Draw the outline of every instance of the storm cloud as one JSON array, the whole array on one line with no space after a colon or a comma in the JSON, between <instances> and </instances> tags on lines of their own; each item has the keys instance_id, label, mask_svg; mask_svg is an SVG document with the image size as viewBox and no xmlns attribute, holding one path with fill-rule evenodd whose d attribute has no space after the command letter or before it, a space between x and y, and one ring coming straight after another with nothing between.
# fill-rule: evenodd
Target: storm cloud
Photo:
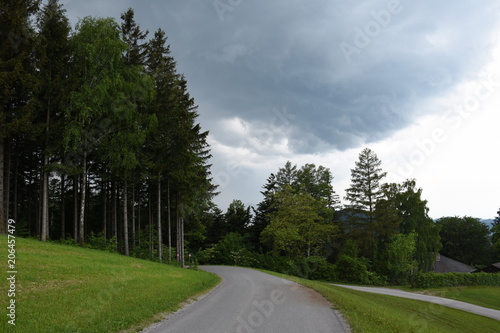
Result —
<instances>
[{"instance_id":1,"label":"storm cloud","mask_svg":"<svg viewBox=\"0 0 500 333\"><path fill-rule=\"evenodd\" d=\"M415 123L417 119L440 111L430 102L455 91L458 84L474 78L484 65L491 60L491 51L498 43L494 31L499 20L500 6L499 1L418 1L402 0L349 2L345 1L251 0L215 0L211 1L173 0L82 1L66 0L65 5L72 22L86 15L117 17L129 7L135 8L137 22L151 33L160 27L165 30L179 71L186 76L190 92L199 106L200 120L203 128L210 131L209 141L219 155L214 155L214 166L226 174L227 165L237 159L245 176L245 184L260 171L250 168L262 166L262 161L314 154L318 155L345 151L379 142Z\"/></svg>"}]
</instances>

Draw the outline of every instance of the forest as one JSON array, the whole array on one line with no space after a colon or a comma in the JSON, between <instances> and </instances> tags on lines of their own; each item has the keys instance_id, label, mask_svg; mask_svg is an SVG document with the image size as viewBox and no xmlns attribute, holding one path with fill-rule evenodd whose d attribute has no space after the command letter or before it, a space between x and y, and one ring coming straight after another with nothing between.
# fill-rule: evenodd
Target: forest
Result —
<instances>
[{"instance_id":1,"label":"forest","mask_svg":"<svg viewBox=\"0 0 500 333\"><path fill-rule=\"evenodd\" d=\"M180 265L211 264L240 265L274 270L317 279L334 276L339 280L367 283L406 283L414 273L431 271L438 252L478 268L500 260L500 209L492 227L473 217L443 217L435 221L428 216L427 204L414 178L398 183L384 183L385 173L375 152L367 148L362 150L351 172L351 185L342 204L332 185L333 176L329 168L312 164L298 166L289 162L270 176L262 187L262 201L253 208L235 198L224 213L213 201L218 189L211 178L208 133L197 121L198 107L189 92L186 78L178 72L165 31L159 29L151 35L135 21L133 8L123 11L120 23L110 18L85 17L72 30L64 9L57 0L50 0L43 6L37 1L6 0L0 4L0 97L2 108L0 122L0 234L7 233L6 219L16 220L16 235L118 252L130 256Z\"/></svg>"},{"instance_id":2,"label":"forest","mask_svg":"<svg viewBox=\"0 0 500 333\"><path fill-rule=\"evenodd\" d=\"M81 244L103 241L125 255L143 256L143 252L154 254L161 261L172 247L183 247L184 224L195 234L202 228L200 219L208 208L216 189L210 179L210 150L206 140L208 134L197 122L197 106L188 92L186 78L177 72L164 30L158 29L150 40L135 21L133 9L123 12L120 24L109 18L85 17L72 31L64 10L58 1L50 1L40 9L39 1L3 1L1 5L0 29L2 33L0 53L2 110L0 144L0 220L13 219L17 222L17 234L38 237L42 240L66 240ZM6 224L2 222L0 233L5 233ZM177 244L173 246L174 228Z\"/></svg>"}]
</instances>

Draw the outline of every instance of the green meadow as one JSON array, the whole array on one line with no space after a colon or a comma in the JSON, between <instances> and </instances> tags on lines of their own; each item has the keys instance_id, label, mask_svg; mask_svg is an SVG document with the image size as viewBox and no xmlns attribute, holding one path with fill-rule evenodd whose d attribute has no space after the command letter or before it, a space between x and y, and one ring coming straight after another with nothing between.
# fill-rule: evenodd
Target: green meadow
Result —
<instances>
[{"instance_id":1,"label":"green meadow","mask_svg":"<svg viewBox=\"0 0 500 333\"><path fill-rule=\"evenodd\" d=\"M324 296L332 303L334 308L340 311L351 327L354 333L383 333L420 332L424 333L435 332L471 333L500 332L500 321L458 310L436 304L390 296L369 293L333 286L327 283L308 280L271 272L266 272L271 274L297 282L314 289Z\"/></svg>"},{"instance_id":2,"label":"green meadow","mask_svg":"<svg viewBox=\"0 0 500 333\"><path fill-rule=\"evenodd\" d=\"M220 280L217 276L201 271L179 268L101 251L49 243L43 243L36 240L16 238L16 326L7 323L6 309L8 300L7 291L2 288L2 321L0 325L0 332L34 333L81 332L105 332L136 331L162 319L164 314L177 310L182 302L192 299L216 286ZM1 245L7 249L7 237L0 236ZM6 274L7 255L5 255L4 274ZM8 284L4 281L4 286L8 289Z\"/></svg>"}]
</instances>

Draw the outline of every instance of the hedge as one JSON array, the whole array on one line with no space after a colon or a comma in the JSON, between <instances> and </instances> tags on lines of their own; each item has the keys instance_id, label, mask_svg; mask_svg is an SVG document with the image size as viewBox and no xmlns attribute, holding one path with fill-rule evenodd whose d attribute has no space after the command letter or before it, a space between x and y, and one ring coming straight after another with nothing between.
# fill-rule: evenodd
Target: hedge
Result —
<instances>
[{"instance_id":1,"label":"hedge","mask_svg":"<svg viewBox=\"0 0 500 333\"><path fill-rule=\"evenodd\" d=\"M468 286L500 286L500 273L486 273L482 272L478 273L440 273L431 272L427 273L418 273L413 277L412 286L414 288L438 288L445 287Z\"/></svg>"}]
</instances>

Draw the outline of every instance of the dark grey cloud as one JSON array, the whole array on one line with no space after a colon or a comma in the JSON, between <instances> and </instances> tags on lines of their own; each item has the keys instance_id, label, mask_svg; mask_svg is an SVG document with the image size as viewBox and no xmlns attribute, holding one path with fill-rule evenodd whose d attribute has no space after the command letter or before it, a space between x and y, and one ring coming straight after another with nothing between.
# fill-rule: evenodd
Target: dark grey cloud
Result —
<instances>
[{"instance_id":1,"label":"dark grey cloud","mask_svg":"<svg viewBox=\"0 0 500 333\"><path fill-rule=\"evenodd\" d=\"M278 135L268 137L278 140L288 135L290 147L299 153L313 153L334 148L341 150L384 138L426 112L421 106L421 102L444 93L482 66L488 54L490 29L497 20L498 1L476 3L467 1L363 1L352 4L345 1L282 1L234 0L200 1L187 0L159 1L141 1L129 0L125 2L105 1L86 1L84 8L81 1L68 1L68 10L86 14L116 17L129 6L135 8L139 24L153 32L158 26L166 31L180 71L186 75L192 95L200 106L201 121L215 139L234 146L244 144L244 140L232 140L225 132L223 119L238 117L256 128L249 135L259 135L258 129L272 121L274 109L286 108L294 117ZM352 47L354 52L346 56L345 45Z\"/></svg>"}]
</instances>

